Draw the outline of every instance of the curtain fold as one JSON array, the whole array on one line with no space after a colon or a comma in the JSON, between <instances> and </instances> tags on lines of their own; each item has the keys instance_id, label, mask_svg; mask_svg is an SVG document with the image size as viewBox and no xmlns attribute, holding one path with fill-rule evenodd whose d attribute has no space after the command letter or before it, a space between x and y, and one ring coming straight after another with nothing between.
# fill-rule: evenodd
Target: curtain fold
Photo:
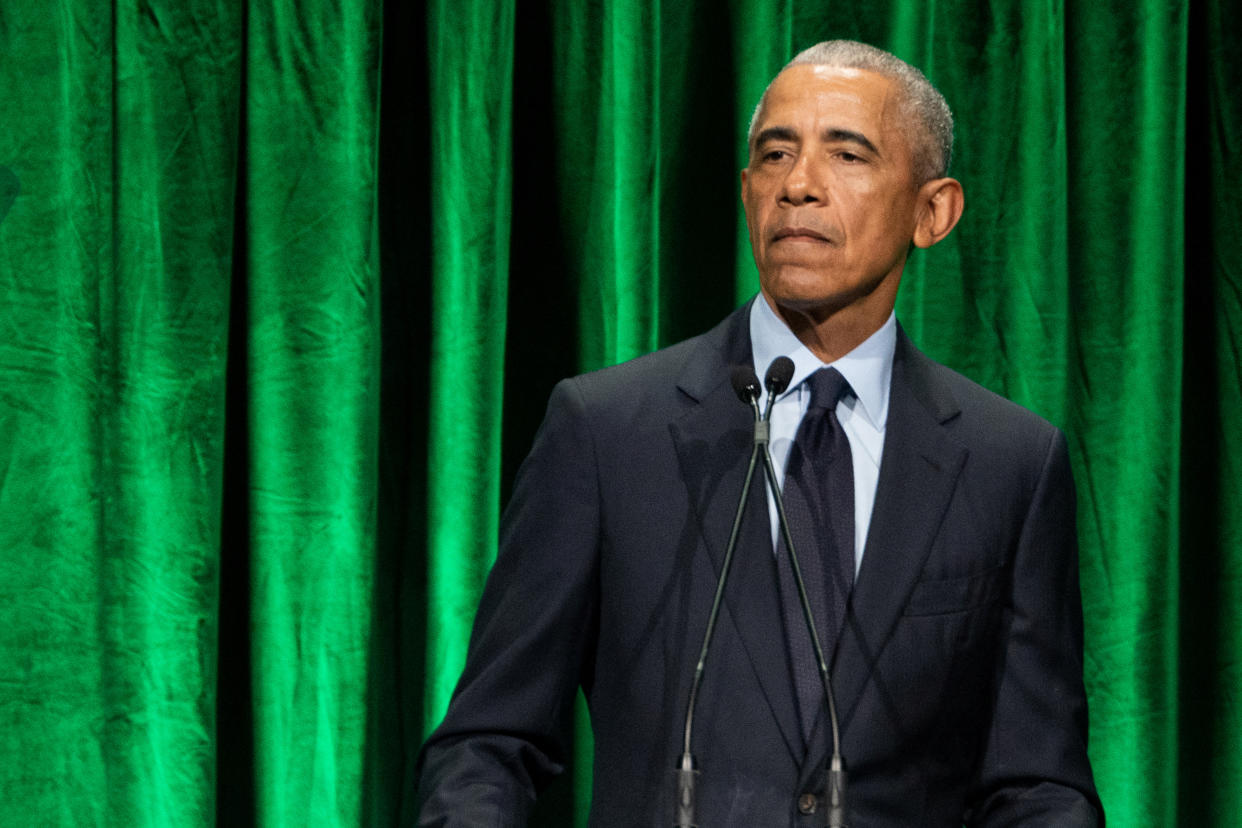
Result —
<instances>
[{"instance_id":1,"label":"curtain fold","mask_svg":"<svg viewBox=\"0 0 1242 828\"><path fill-rule=\"evenodd\" d=\"M1100 5L1072 5L1067 16L1067 63L1080 90L1068 100L1075 129L1070 141L1071 284L1074 294L1072 385L1074 403L1067 426L1075 438L1087 631L1090 643L1087 677L1092 704L1094 758L1108 784L1118 825L1153 819L1170 825L1177 822L1177 794L1149 801L1150 785L1176 793L1175 767L1163 758L1178 755L1177 705L1179 484L1184 280L1194 276L1182 272L1183 244L1187 14L1183 3L1152 2L1129 9Z\"/></svg>"},{"instance_id":2,"label":"curtain fold","mask_svg":"<svg viewBox=\"0 0 1242 828\"><path fill-rule=\"evenodd\" d=\"M429 729L443 714L465 656L465 644L484 576L496 554L499 500L499 469L508 291L511 170L511 133L514 11L510 2L436 0L428 5L428 53L439 58L430 62L431 156L430 198L432 221L432 339L430 361L428 452L428 602L425 724Z\"/></svg>"},{"instance_id":3,"label":"curtain fold","mask_svg":"<svg viewBox=\"0 0 1242 828\"><path fill-rule=\"evenodd\" d=\"M250 632L256 823L267 825L355 825L361 817L376 526L379 279L376 204L380 13L373 2L349 2L313 16L292 1L250 5L246 23L244 241L247 328L246 346Z\"/></svg>"},{"instance_id":4,"label":"curtain fold","mask_svg":"<svg viewBox=\"0 0 1242 828\"><path fill-rule=\"evenodd\" d=\"M1224 825L1242 809L1242 797L1233 781L1242 776L1242 751L1238 747L1242 721L1234 689L1242 685L1242 428L1242 266L1242 249L1237 228L1242 225L1242 203L1235 192L1242 179L1242 108L1234 91L1242 74L1242 51L1238 47L1242 12L1235 3L1214 1L1192 4L1189 12L1186 162L1184 297L1182 405L1181 523L1176 556L1180 579L1177 718L1178 722L1178 814L1180 825Z\"/></svg>"},{"instance_id":5,"label":"curtain fold","mask_svg":"<svg viewBox=\"0 0 1242 828\"><path fill-rule=\"evenodd\" d=\"M16 192L0 228L0 373L0 758L0 796L9 820L54 825L117 824L158 826L209 823L213 814L217 558L220 540L223 411L233 187L238 119L238 17L223 10L156 3L143 8L67 2L55 4L6 4L0 14L0 108L5 114L0 156Z\"/></svg>"},{"instance_id":6,"label":"curtain fold","mask_svg":"<svg viewBox=\"0 0 1242 828\"><path fill-rule=\"evenodd\" d=\"M1242 249L1242 110L1233 91L1242 75L1242 11L1225 0L759 2L433 0L413 7L375 0L98 3L9 1L0 6L0 753L0 825L392 825L409 799L417 743L440 720L462 666L477 597L495 554L500 512L556 379L618 362L705 330L758 288L738 195L747 124L762 89L791 54L823 38L861 38L925 69L957 116L954 174L965 186L966 215L946 242L911 257L897 306L900 322L927 353L1061 425L1069 436L1078 492L1092 758L1110 824L1230 825L1242 808L1242 715L1234 699L1242 677ZM571 766L539 806L534 825L585 824L590 796L590 731L580 703Z\"/></svg>"}]
</instances>

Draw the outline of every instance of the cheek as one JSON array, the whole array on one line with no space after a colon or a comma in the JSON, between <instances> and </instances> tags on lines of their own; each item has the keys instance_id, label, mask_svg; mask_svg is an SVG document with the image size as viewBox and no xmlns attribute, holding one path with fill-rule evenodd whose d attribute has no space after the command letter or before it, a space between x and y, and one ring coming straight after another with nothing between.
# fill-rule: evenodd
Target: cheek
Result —
<instances>
[{"instance_id":1,"label":"cheek","mask_svg":"<svg viewBox=\"0 0 1242 828\"><path fill-rule=\"evenodd\" d=\"M752 242L759 242L762 238L761 230L769 218L768 213L765 209L758 205L753 203L748 203L744 205L745 210L746 222Z\"/></svg>"},{"instance_id":2,"label":"cheek","mask_svg":"<svg viewBox=\"0 0 1242 828\"><path fill-rule=\"evenodd\" d=\"M907 199L897 198L880 186L870 185L853 188L837 202L842 206L842 219L855 233L871 236L900 235L912 230L913 226L910 220L910 206Z\"/></svg>"},{"instance_id":3,"label":"cheek","mask_svg":"<svg viewBox=\"0 0 1242 828\"><path fill-rule=\"evenodd\" d=\"M742 203L744 220L749 231L753 224L752 215L752 211L749 204L744 199Z\"/></svg>"},{"instance_id":4,"label":"cheek","mask_svg":"<svg viewBox=\"0 0 1242 828\"><path fill-rule=\"evenodd\" d=\"M871 188L859 187L841 188L830 203L835 205L838 220L843 226L847 234L856 236L870 234L874 229L873 225L878 225L879 213Z\"/></svg>"}]
</instances>

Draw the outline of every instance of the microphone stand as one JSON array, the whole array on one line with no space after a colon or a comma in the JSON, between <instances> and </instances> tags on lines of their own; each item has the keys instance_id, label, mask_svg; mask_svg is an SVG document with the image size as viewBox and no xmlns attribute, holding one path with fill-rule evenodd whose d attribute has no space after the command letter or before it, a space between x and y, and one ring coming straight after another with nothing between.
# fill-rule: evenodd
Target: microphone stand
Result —
<instances>
[{"instance_id":1,"label":"microphone stand","mask_svg":"<svg viewBox=\"0 0 1242 828\"><path fill-rule=\"evenodd\" d=\"M683 737L683 752L676 770L676 803L675 828L695 828L695 790L698 772L691 748L693 717L700 685L704 674L705 662L717 619L736 546L742 520L761 446L766 446L769 431L767 423L758 406L759 384L754 372L745 366L737 366L731 379L735 391L741 399L751 407L755 417L752 449L742 489L727 545L690 691ZM772 408L769 399L768 414Z\"/></svg>"},{"instance_id":2,"label":"microphone stand","mask_svg":"<svg viewBox=\"0 0 1242 828\"><path fill-rule=\"evenodd\" d=\"M766 475L777 506L779 524L789 557L799 595L803 616L810 634L829 711L833 748L826 772L825 823L830 828L848 828L845 817L846 772L840 750L840 731L831 681L787 521L781 490L769 449L770 418L776 397L787 388L794 370L793 362L783 355L772 362L765 376L768 398L761 414L758 403L759 389L757 378L748 366L736 366L731 379L734 389L741 400L750 406L755 416L752 449L713 601L690 692L683 738L683 753L676 771L676 828L695 828L695 789L698 773L691 749L693 716L706 659L723 596L758 456L762 453Z\"/></svg>"}]
</instances>

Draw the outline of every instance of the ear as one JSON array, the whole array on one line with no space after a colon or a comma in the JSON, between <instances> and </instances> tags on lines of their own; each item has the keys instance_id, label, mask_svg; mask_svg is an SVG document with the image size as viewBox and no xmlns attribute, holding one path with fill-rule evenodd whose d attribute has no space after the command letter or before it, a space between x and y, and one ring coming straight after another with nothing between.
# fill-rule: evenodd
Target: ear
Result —
<instances>
[{"instance_id":1,"label":"ear","mask_svg":"<svg viewBox=\"0 0 1242 828\"><path fill-rule=\"evenodd\" d=\"M740 172L741 188L741 196L744 203L747 199L748 191L748 168L743 167Z\"/></svg>"},{"instance_id":2,"label":"ear","mask_svg":"<svg viewBox=\"0 0 1242 828\"><path fill-rule=\"evenodd\" d=\"M964 209L964 198L961 184L953 178L939 178L927 182L920 187L918 195L918 210L912 242L919 248L929 248L947 236L957 223Z\"/></svg>"}]
</instances>

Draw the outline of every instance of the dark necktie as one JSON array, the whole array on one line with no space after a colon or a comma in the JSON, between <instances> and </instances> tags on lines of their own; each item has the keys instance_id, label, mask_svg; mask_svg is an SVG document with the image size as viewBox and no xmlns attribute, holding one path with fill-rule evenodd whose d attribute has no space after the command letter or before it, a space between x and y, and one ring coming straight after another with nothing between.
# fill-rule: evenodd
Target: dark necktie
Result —
<instances>
[{"instance_id":1,"label":"dark necktie","mask_svg":"<svg viewBox=\"0 0 1242 828\"><path fill-rule=\"evenodd\" d=\"M790 530L826 661L831 664L832 652L844 619L844 612L854 574L854 490L851 449L835 412L837 402L851 391L849 384L835 368L822 368L806 379L811 395L809 407L802 420L788 458L784 479L783 496ZM782 539L778 548L778 565L787 638L794 673L804 737L809 740L816 719L825 702L813 646L806 627L788 554Z\"/></svg>"}]
</instances>

